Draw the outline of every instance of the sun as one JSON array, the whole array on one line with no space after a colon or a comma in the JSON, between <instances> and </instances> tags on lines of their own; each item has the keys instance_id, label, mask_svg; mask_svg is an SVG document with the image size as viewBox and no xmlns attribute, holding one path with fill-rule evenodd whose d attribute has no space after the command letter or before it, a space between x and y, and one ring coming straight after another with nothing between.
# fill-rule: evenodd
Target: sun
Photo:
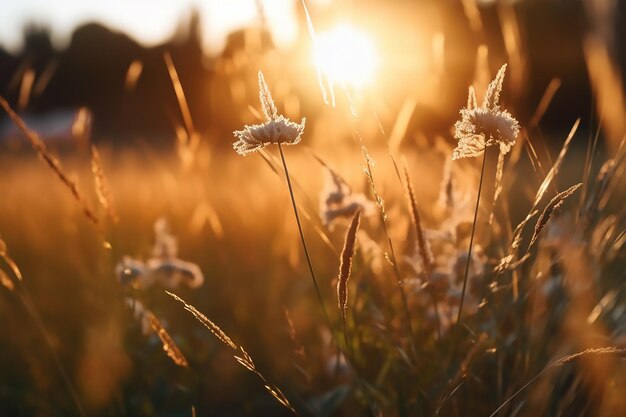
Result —
<instances>
[{"instance_id":1,"label":"sun","mask_svg":"<svg viewBox=\"0 0 626 417\"><path fill-rule=\"evenodd\" d=\"M314 59L322 72L328 78L331 83L338 83L360 88L370 84L374 79L377 63L375 48L371 38L363 31L348 25L342 25L318 34L314 51Z\"/></svg>"}]
</instances>

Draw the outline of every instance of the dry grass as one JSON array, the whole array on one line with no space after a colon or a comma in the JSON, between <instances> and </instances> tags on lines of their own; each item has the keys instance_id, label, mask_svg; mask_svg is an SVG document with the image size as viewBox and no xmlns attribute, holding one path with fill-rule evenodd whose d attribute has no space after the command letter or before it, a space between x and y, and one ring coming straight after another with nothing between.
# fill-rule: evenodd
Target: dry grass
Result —
<instances>
[{"instance_id":1,"label":"dry grass","mask_svg":"<svg viewBox=\"0 0 626 417\"><path fill-rule=\"evenodd\" d=\"M171 56L163 55L180 110L173 151L93 147L90 156L75 148L64 151L64 165L1 97L0 104L36 152L28 154L0 153L5 175L0 183L0 317L8 317L0 337L0 371L13 383L0 385L0 401L11 415L189 415L288 415L354 415L425 416L504 415L599 416L624 415L626 403L619 394L625 389L626 299L623 282L626 248L623 174L626 151L622 117L617 110L606 113L610 156L605 160L597 150L602 144L575 122L554 160L546 147L534 147L542 139L538 126L561 82L553 79L525 127L499 102L508 92L503 66L490 84L488 47L480 45L476 73L461 119L445 138L418 139L409 120L417 102L406 96L388 141L374 104L358 100L317 73L325 107L304 128L280 116L289 82L269 82L283 74L275 68L257 76L262 109L253 111L267 122L236 131L239 153L259 153L244 159L200 139ZM511 61L511 89L518 95L527 75L522 40L513 7L501 6L504 48ZM171 224L168 242L178 250L160 253L163 264L149 287L122 278L136 275L153 245L153 223L163 217ZM597 45L587 43L587 58L598 61L589 67L600 103L620 103L624 99L605 85L617 86L615 71ZM198 288L168 283L184 282L183 265L198 267L207 279ZM463 9L476 33L484 29L475 1L463 1ZM132 89L143 68L138 61L127 71L127 88ZM327 131L340 132L342 140L325 147ZM96 185L79 189L77 178L90 178L90 170ZM119 273L118 264L126 256L138 261ZM316 43L312 16L305 10L309 34ZM22 84L22 104L26 106L32 85ZM483 185L493 188L493 199L480 199ZM445 61L439 56L436 77L443 78ZM485 90L484 104L478 107L475 92ZM442 56L443 33L433 43ZM452 161L451 155L483 160ZM336 296L339 309L325 309ZM395 160L406 160L401 173ZM32 343L43 335L44 347ZM547 195L555 195L540 212ZM486 151L493 144L499 155ZM563 184L577 184L559 192Z\"/></svg>"},{"instance_id":2,"label":"dry grass","mask_svg":"<svg viewBox=\"0 0 626 417\"><path fill-rule=\"evenodd\" d=\"M121 305L107 312L122 297L111 268L122 254L137 255L151 246L151 223L165 213L180 241L180 256L198 263L209 278L197 294L184 293L246 345L251 347L269 375L279 375L284 392L265 382L269 394L304 414L311 408L300 396L313 397L334 387L334 349L324 343L321 334L324 321L305 280L299 279L306 271L301 251L294 251L298 239L283 181L262 159L246 159L247 172L239 170L240 161L223 158L210 167L189 173L179 169L179 159L154 154L151 162L142 162L130 152L117 158L116 168L108 170L107 178L120 220L106 237L112 249L103 248L101 239L81 216L81 209L61 185L52 186L44 167L28 156L10 172L33 186L27 189L12 181L3 182L1 192L10 197L1 204L3 234L17 262L32 279L33 297L44 314L63 313L47 323L51 334L63 345L71 344L69 334L94 326L104 313L126 328L127 342L142 350L136 358L147 356L152 363L162 364L166 356L149 347ZM351 300L350 345L354 351L349 357L359 377L355 386L365 396L367 405L393 411L397 393L393 380L415 381L403 386L424 399L423 386L437 387L447 393L440 405L441 415L453 414L453 405L474 390L469 380L493 369L490 359L502 355L516 361L517 356L492 335L477 345L464 337L458 348L474 352L452 363L455 385L449 387L441 377L445 375L445 358L436 352L449 342L445 318L454 298L440 298L436 279L427 290L428 302L422 304L420 292L406 291L416 335L417 363L403 352L409 345L400 295L395 291L393 266L383 259L382 269L374 268L369 254L361 251L357 268L351 268L356 290ZM219 401L215 396L225 384L231 387L230 401L240 402L257 389L218 359L220 350L166 303L155 289L140 295L160 317L167 317L164 327L189 363L189 374L219 375L220 383L203 378L207 402ZM405 191L384 151L376 155L379 186L384 192L390 239L398 245L401 254L413 246L405 237L415 233L415 217L407 216ZM474 326L497 310L508 337L517 337L504 323L508 320L505 306L513 298L505 286L513 270L527 277L533 270L525 266L542 262L544 252L541 235L551 228L552 217L538 236L538 253L520 254L527 262L511 266L493 279L492 290L483 294L486 302L478 314L466 312L466 326ZM307 220L303 226L320 279L322 296L330 302L333 292L331 283L340 254L327 245L314 220ZM440 189L439 179L448 182L441 167L429 169L440 172L426 188L414 189L408 201L421 199L420 222L424 240L431 236L441 214L435 210ZM313 157L291 153L293 178L298 181L314 169L319 177L299 191L301 204L315 214L317 204L307 205L321 187L324 169ZM334 155L333 162L349 184L365 186L357 157L348 150L340 156ZM388 240L376 216L362 217L360 233L367 233L384 252ZM485 412L492 412L506 400L505 394L518 385L512 374L502 384L502 395L483 404ZM7 219L19 217L19 208L7 201L22 201L34 215L22 222L20 230L9 226ZM548 349L533 361L527 373L540 372L553 353L568 348L566 341L560 348ZM53 286L74 301L70 306L46 295L55 276L59 273L68 277ZM81 348L60 355L63 364L70 369L82 359ZM84 158L66 158L69 168L87 176L89 167ZM430 325L434 296L441 316L440 331ZM430 157L423 154L418 161L409 154L407 172L414 166L428 166ZM467 288L472 299L481 296L481 283L472 278ZM347 229L340 227L326 236L337 246L344 237ZM400 260L400 274L406 287L410 281L410 272ZM405 404L406 408L426 413L422 400ZM281 319L283 305L289 308L293 329ZM58 257L58 240L64 238L68 256ZM343 407L359 411L359 399L348 400ZM212 181L217 172L229 175L229 183ZM160 365L171 380L178 380L182 375ZM608 274L602 285L612 289L614 275ZM141 386L131 376L128 395ZM438 242L431 249L434 258L442 258ZM222 225L221 233L215 233L210 218ZM198 208L207 204L212 208L213 217ZM106 165L110 154L105 148L100 161ZM521 295L533 290L522 280ZM601 314L601 318L618 308L617 303ZM306 351L306 370L302 365L302 345ZM300 348L290 342L297 331ZM610 272L619 258L603 267ZM488 335L498 334L498 327L489 327ZM516 407L517 396L504 406ZM95 304L89 301L94 293L100 294ZM41 261L36 263L27 261L33 254ZM262 221L249 217L251 208ZM457 194L450 192L455 204L460 204ZM15 347L27 342L11 339ZM140 372L143 366L136 362L134 372ZM296 363L305 373L293 371ZM18 319L7 331L20 325Z\"/></svg>"},{"instance_id":3,"label":"dry grass","mask_svg":"<svg viewBox=\"0 0 626 417\"><path fill-rule=\"evenodd\" d=\"M68 188L72 195L81 206L86 217L95 224L97 225L99 220L93 210L86 201L85 197L81 193L75 180L71 179L65 171L61 163L49 150L37 133L29 129L21 117L15 112L4 98L0 97L0 105L30 143L32 147L38 155L49 167L63 184Z\"/></svg>"},{"instance_id":4,"label":"dry grass","mask_svg":"<svg viewBox=\"0 0 626 417\"><path fill-rule=\"evenodd\" d=\"M358 229L360 221L360 210L357 210L353 217L345 237L344 243L340 258L340 265L337 286L337 296L339 308L344 321L348 307L348 283L351 273L352 261L356 248L356 242Z\"/></svg>"}]
</instances>

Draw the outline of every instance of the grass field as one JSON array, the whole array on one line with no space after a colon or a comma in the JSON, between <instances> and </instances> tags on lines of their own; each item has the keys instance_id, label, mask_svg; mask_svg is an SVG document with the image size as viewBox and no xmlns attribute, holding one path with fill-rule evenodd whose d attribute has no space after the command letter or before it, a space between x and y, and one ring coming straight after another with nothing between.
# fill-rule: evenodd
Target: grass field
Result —
<instances>
[{"instance_id":1,"label":"grass field","mask_svg":"<svg viewBox=\"0 0 626 417\"><path fill-rule=\"evenodd\" d=\"M158 148L142 143L122 146L102 139L93 148L67 141L57 148L31 132L3 98L2 105L26 140L18 147L5 146L0 153L0 320L0 416L250 416L254 415L353 416L626 416L626 291L625 142L622 119L613 112L581 127L576 115L567 115L570 131L543 133L538 118L516 119L516 109L507 107L508 67L485 67L470 89L467 106L451 111L458 122L443 134L425 137L395 115L380 116L396 122L387 133L375 108L381 103L354 100L349 89L337 86L338 106L325 105L311 116L273 97L276 75L266 83L259 71L259 98L249 103L246 120L233 135L204 137L196 132L170 56L165 59L180 106L179 146ZM605 104L623 103L623 95L609 95L601 86L598 100ZM244 82L258 87L253 74Z\"/></svg>"}]
</instances>

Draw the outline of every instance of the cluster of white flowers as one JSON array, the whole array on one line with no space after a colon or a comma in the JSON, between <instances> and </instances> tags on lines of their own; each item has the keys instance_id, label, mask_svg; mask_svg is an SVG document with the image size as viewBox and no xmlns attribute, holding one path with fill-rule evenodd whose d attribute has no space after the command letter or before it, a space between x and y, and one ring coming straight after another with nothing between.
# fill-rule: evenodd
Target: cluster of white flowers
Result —
<instances>
[{"instance_id":1,"label":"cluster of white flowers","mask_svg":"<svg viewBox=\"0 0 626 417\"><path fill-rule=\"evenodd\" d=\"M191 288L198 288L204 281L204 277L199 267L194 263L182 260L177 257L178 246L176 238L170 233L165 219L158 219L154 225L155 235L155 243L152 250L152 257L144 261L126 256L116 265L116 275L121 283L135 288L144 289L157 283L171 289L176 288L183 283Z\"/></svg>"}]
</instances>

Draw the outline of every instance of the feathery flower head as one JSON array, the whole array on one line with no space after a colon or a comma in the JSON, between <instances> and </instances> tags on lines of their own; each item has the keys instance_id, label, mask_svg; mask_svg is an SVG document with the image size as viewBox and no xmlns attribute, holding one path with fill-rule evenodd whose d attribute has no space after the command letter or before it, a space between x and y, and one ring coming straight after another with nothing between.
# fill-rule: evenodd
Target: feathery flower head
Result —
<instances>
[{"instance_id":1,"label":"feathery flower head","mask_svg":"<svg viewBox=\"0 0 626 417\"><path fill-rule=\"evenodd\" d=\"M124 256L121 261L116 264L115 273L120 283L124 286L132 286L136 288L145 288L152 285L153 281L144 263L140 260L128 256Z\"/></svg>"},{"instance_id":2,"label":"feathery flower head","mask_svg":"<svg viewBox=\"0 0 626 417\"><path fill-rule=\"evenodd\" d=\"M179 285L184 284L191 288L199 288L203 283L204 277L199 267L194 263L175 258L171 259L151 258L146 261L146 266L153 280L170 289L177 289Z\"/></svg>"},{"instance_id":3,"label":"feathery flower head","mask_svg":"<svg viewBox=\"0 0 626 417\"><path fill-rule=\"evenodd\" d=\"M325 172L325 183L320 198L320 215L323 224L332 231L337 223L344 222L349 222L358 210L364 217L375 213L376 205L363 194L359 193L353 193L351 188L346 181L330 168L326 167Z\"/></svg>"},{"instance_id":4,"label":"feathery flower head","mask_svg":"<svg viewBox=\"0 0 626 417\"><path fill-rule=\"evenodd\" d=\"M126 256L116 265L115 272L121 284L139 289L146 289L157 283L173 290L183 283L191 288L198 288L204 283L204 275L197 264L177 258L178 247L176 237L170 233L167 221L163 218L159 218L154 224L155 240L151 257L145 261Z\"/></svg>"},{"instance_id":5,"label":"feathery flower head","mask_svg":"<svg viewBox=\"0 0 626 417\"><path fill-rule=\"evenodd\" d=\"M235 131L234 135L238 140L234 142L233 147L237 153L244 156L261 149L270 144L284 144L293 145L299 143L305 127L305 117L299 124L291 121L283 116L279 115L273 99L264 78L263 74L259 71L258 75L259 93L263 113L265 116L266 120L263 124L246 125L243 130Z\"/></svg>"},{"instance_id":6,"label":"feathery flower head","mask_svg":"<svg viewBox=\"0 0 626 417\"><path fill-rule=\"evenodd\" d=\"M455 137L459 142L453 153L453 159L478 156L482 153L486 146L499 145L501 155L509 152L515 142L520 128L518 121L506 110L500 109L499 100L507 64L503 64L495 78L488 86L482 105L478 107L474 89L470 86L469 91L467 107L460 111L461 119L455 123Z\"/></svg>"},{"instance_id":7,"label":"feathery flower head","mask_svg":"<svg viewBox=\"0 0 626 417\"><path fill-rule=\"evenodd\" d=\"M153 257L160 258L176 258L178 251L178 243L176 237L171 234L167 220L162 217L157 219L154 225L155 241L152 251Z\"/></svg>"}]
</instances>

